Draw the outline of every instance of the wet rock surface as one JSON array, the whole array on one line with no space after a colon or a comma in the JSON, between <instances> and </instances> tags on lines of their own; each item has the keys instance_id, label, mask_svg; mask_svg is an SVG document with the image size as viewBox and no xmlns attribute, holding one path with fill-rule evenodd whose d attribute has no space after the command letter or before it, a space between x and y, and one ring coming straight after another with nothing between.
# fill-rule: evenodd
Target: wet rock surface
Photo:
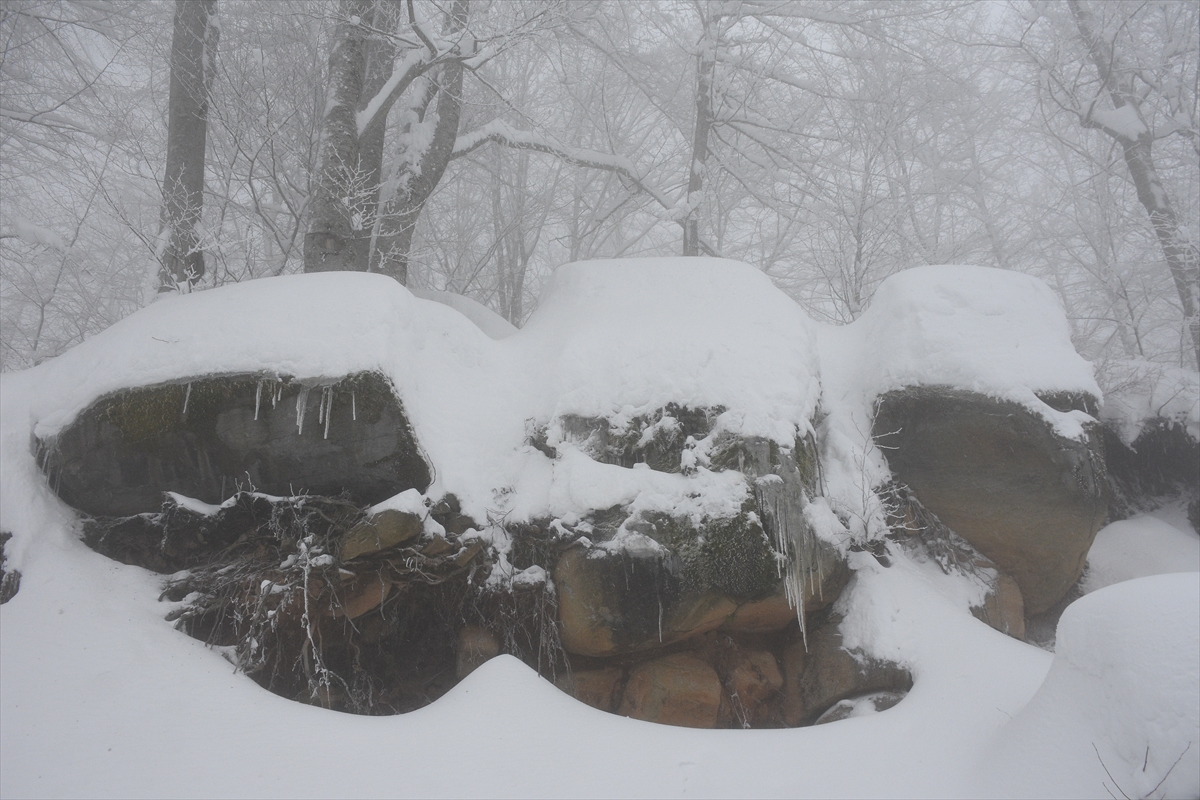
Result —
<instances>
[{"instance_id":1,"label":"wet rock surface","mask_svg":"<svg viewBox=\"0 0 1200 800\"><path fill-rule=\"evenodd\" d=\"M1109 515L1112 520L1122 519L1154 505L1157 497L1190 497L1189 522L1200 530L1200 513L1196 510L1200 497L1200 443L1189 435L1184 425L1161 417L1149 423L1131 444L1125 444L1116 432L1106 424L1103 429L1108 483L1110 492Z\"/></svg>"},{"instance_id":2,"label":"wet rock surface","mask_svg":"<svg viewBox=\"0 0 1200 800\"><path fill-rule=\"evenodd\" d=\"M68 504L92 516L117 517L159 512L167 490L216 505L243 488L280 496L346 493L360 504L378 502L411 487L424 491L432 477L399 401L382 375L368 372L333 380L308 382L257 375L220 376L122 391L98 400L52 440L39 442L39 457L55 491Z\"/></svg>"},{"instance_id":3,"label":"wet rock surface","mask_svg":"<svg viewBox=\"0 0 1200 800\"><path fill-rule=\"evenodd\" d=\"M954 532L965 539L1018 583L1028 615L1041 613L1060 599L1081 575L1089 548L1106 515L1106 471L1099 425L1088 426L1084 442L1057 436L1048 423L1015 403L999 401L969 392L936 387L921 387L890 393L880 398L872 432L885 452L893 474Z\"/></svg>"},{"instance_id":4,"label":"wet rock surface","mask_svg":"<svg viewBox=\"0 0 1200 800\"><path fill-rule=\"evenodd\" d=\"M790 447L758 437L737 437L713 429L722 409L691 409L672 404L617 428L606 419L561 417L537 445L552 450L566 441L602 462L629 467L640 463L662 471L687 473L701 466L715 471L736 470L745 476L749 487L738 515L699 521L663 513L632 512L621 508L597 510L577 529L587 534L558 556L553 569L565 647L572 653L595 656L642 651L681 641L718 628L732 632L779 631L798 617L832 603L848 578L848 568L833 546L813 534L803 513L817 491L816 447L811 438L799 439Z\"/></svg>"},{"instance_id":5,"label":"wet rock surface","mask_svg":"<svg viewBox=\"0 0 1200 800\"><path fill-rule=\"evenodd\" d=\"M785 722L792 726L814 721L836 703L849 697L883 691L905 694L912 686L912 676L900 666L845 649L838 627L839 619L833 616L805 641L792 644L785 655L785 664L788 668L783 689L783 709Z\"/></svg>"}]
</instances>

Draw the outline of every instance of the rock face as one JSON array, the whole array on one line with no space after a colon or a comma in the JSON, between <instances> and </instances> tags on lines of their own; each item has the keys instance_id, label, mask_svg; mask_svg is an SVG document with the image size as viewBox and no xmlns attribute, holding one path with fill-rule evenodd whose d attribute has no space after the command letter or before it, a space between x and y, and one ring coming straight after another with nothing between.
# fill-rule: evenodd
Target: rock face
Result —
<instances>
[{"instance_id":1,"label":"rock face","mask_svg":"<svg viewBox=\"0 0 1200 800\"><path fill-rule=\"evenodd\" d=\"M570 652L591 657L641 651L690 638L718 628L735 632L778 631L795 619L798 611L789 604L786 580L790 574L805 614L833 602L848 578L848 570L835 548L813 534L804 517L804 507L815 494L816 450L812 440L799 440L791 448L763 439L708 434L715 414L670 406L615 433L607 421L569 417L560 422L560 440L570 441L598 460L624 466L643 463L661 471L685 472L703 458L710 469L742 471L750 485L738 515L695 522L684 517L614 508L595 512L586 522L587 538L561 553L552 571L558 594L563 646Z\"/></svg>"},{"instance_id":2,"label":"rock face","mask_svg":"<svg viewBox=\"0 0 1200 800\"><path fill-rule=\"evenodd\" d=\"M1189 511L1189 521L1195 526L1200 526L1195 508L1200 495L1200 442L1190 436L1184 424L1160 418L1147 424L1131 445L1126 445L1107 423L1103 428L1106 462L1110 492L1109 514L1111 519L1122 519L1137 511L1145 501L1162 496L1189 496L1193 498Z\"/></svg>"},{"instance_id":3,"label":"rock face","mask_svg":"<svg viewBox=\"0 0 1200 800\"><path fill-rule=\"evenodd\" d=\"M1098 425L1089 428L1086 442L1058 437L1049 424L1015 403L999 401L969 392L936 387L921 387L890 393L880 398L873 431L897 479L910 487L919 500L953 530L1014 578L1023 596L1027 615L1041 613L1061 598L1081 574L1089 548L1106 515L1105 463Z\"/></svg>"},{"instance_id":4,"label":"rock face","mask_svg":"<svg viewBox=\"0 0 1200 800\"><path fill-rule=\"evenodd\" d=\"M623 715L646 721L695 728L715 728L721 715L723 694L721 682L715 669L709 664L692 654L679 653L644 663L633 670L625 689L619 712Z\"/></svg>"},{"instance_id":5,"label":"rock face","mask_svg":"<svg viewBox=\"0 0 1200 800\"><path fill-rule=\"evenodd\" d=\"M878 692L906 693L912 686L912 676L898 665L869 658L861 654L853 654L844 648L836 617L810 635L806 652L803 642L794 643L785 651L784 720L791 726L814 720L838 702L847 698Z\"/></svg>"},{"instance_id":6,"label":"rock face","mask_svg":"<svg viewBox=\"0 0 1200 800\"><path fill-rule=\"evenodd\" d=\"M556 684L561 690L592 707L608 712L615 712L621 697L623 687L624 671L616 667L607 667L599 669L579 670L559 677Z\"/></svg>"},{"instance_id":7,"label":"rock face","mask_svg":"<svg viewBox=\"0 0 1200 800\"><path fill-rule=\"evenodd\" d=\"M250 375L197 378L191 381L127 390L100 399L51 441L39 442L40 458L55 490L66 503L93 516L121 517L160 510L166 490L211 503L221 503L240 487L286 497L304 492L336 496L344 491L361 504L378 502L409 488L426 489L432 479L404 412L389 383L377 373L361 373L341 379L312 383Z\"/></svg>"}]
</instances>

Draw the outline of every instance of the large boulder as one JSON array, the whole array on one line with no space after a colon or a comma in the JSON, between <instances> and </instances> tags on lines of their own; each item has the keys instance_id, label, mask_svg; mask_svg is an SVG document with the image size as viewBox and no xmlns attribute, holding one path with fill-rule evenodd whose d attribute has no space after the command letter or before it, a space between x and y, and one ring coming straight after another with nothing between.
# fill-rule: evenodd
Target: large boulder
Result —
<instances>
[{"instance_id":1,"label":"large boulder","mask_svg":"<svg viewBox=\"0 0 1200 800\"><path fill-rule=\"evenodd\" d=\"M121 517L160 510L164 492L170 491L209 503L220 503L241 488L282 496L348 493L358 504L376 503L411 487L423 491L431 481L430 469L420 453L413 431L389 382L381 374L365 372L338 379L311 381L247 374L212 377L125 390L97 400L54 438L39 443L41 461L58 495L70 505L93 516Z\"/></svg>"},{"instance_id":2,"label":"large boulder","mask_svg":"<svg viewBox=\"0 0 1200 800\"><path fill-rule=\"evenodd\" d=\"M953 531L965 539L1018 583L1027 615L1042 613L1062 597L1081 575L1088 550L1106 515L1105 457L1098 424L1086 425L1083 439L1070 439L1058 434L1048 422L1021 405L947 387L916 387L884 394L878 402L873 432L896 478L910 488L919 500ZM1087 398L1047 398L1061 410L1087 410Z\"/></svg>"},{"instance_id":3,"label":"large boulder","mask_svg":"<svg viewBox=\"0 0 1200 800\"><path fill-rule=\"evenodd\" d=\"M660 471L686 472L700 464L714 470L737 470L747 477L747 489L737 515L694 520L686 516L616 508L597 511L586 522L587 537L561 553L553 569L564 645L569 652L593 657L644 650L687 639L717 628L738 632L766 632L782 629L798 617L834 602L849 576L847 567L834 546L815 535L803 512L816 491L816 448L811 438L799 439L791 448L766 439L710 433L714 414L670 406L636 424L615 431L606 420L565 419L551 442L570 441L596 459L626 467L640 462Z\"/></svg>"},{"instance_id":4,"label":"large boulder","mask_svg":"<svg viewBox=\"0 0 1200 800\"><path fill-rule=\"evenodd\" d=\"M644 663L633 669L625 688L619 711L621 715L657 723L696 728L715 728L721 720L724 703L723 687L715 669L705 661L690 653L679 653Z\"/></svg>"}]
</instances>

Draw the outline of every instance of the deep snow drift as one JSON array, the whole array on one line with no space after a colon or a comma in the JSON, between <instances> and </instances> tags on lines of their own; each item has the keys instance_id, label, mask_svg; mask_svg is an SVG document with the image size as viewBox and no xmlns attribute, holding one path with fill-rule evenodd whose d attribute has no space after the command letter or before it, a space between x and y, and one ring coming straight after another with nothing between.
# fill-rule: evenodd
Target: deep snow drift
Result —
<instances>
[{"instance_id":1,"label":"deep snow drift","mask_svg":"<svg viewBox=\"0 0 1200 800\"><path fill-rule=\"evenodd\" d=\"M888 569L864 553L850 554L856 575L839 602L846 644L909 667L914 690L893 710L812 728L774 731L697 731L661 727L604 714L574 701L510 657L494 659L426 710L391 718L352 717L291 703L261 689L216 653L170 628L156 575L110 562L78 543L75 515L50 492L30 453L30 434L50 435L107 391L207 374L270 371L315 380L373 368L391 378L437 475L430 497L452 490L475 519L565 516L620 503L699 514L713 512L745 491L736 473L675 475L601 465L566 447L554 461L526 443L529 427L569 413L625 419L673 402L729 409L717 421L726 430L788 442L818 419L829 501L851 525L836 541L880 535L882 521L867 492L887 468L865 432L874 395L912 382L957 386L1025 403L1068 434L1078 430L1080 411L1062 415L1037 400L1035 391L1097 392L1088 364L1073 351L1057 301L1045 286L1025 276L971 267L917 268L888 280L863 318L839 330L816 325L752 266L707 259L657 259L560 267L530 324L515 334L494 323L487 333L444 302L419 299L388 278L356 274L303 275L254 282L156 302L54 361L0 379L0 528L14 534L5 551L24 576L19 595L0 608L0 749L0 794L25 795L200 796L455 796L466 795L1107 796L1108 791L1194 797L1200 790L1200 635L1196 574L1146 578L1095 590L1064 615L1056 657L1007 637L969 616L980 587L896 552Z\"/></svg>"}]
</instances>

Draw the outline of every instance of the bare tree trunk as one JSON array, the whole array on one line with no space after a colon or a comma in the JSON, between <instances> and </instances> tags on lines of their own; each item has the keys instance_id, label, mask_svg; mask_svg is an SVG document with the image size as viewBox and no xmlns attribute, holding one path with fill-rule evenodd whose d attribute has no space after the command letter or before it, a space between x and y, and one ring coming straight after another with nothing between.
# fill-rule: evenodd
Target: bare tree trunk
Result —
<instances>
[{"instance_id":1,"label":"bare tree trunk","mask_svg":"<svg viewBox=\"0 0 1200 800\"><path fill-rule=\"evenodd\" d=\"M1200 318L1196 315L1200 302L1200 252L1186 237L1181 229L1172 204L1155 167L1152 150L1154 134L1146 124L1131 79L1122 67L1111 43L1103 41L1098 33L1090 12L1077 0L1067 0L1082 38L1116 109L1129 109L1125 124L1119 130L1094 119L1090 113L1085 117L1084 124L1102 129L1122 146L1124 158L1140 202L1146 210L1179 294L1185 325L1191 336L1196 362L1200 367Z\"/></svg>"},{"instance_id":2,"label":"bare tree trunk","mask_svg":"<svg viewBox=\"0 0 1200 800\"><path fill-rule=\"evenodd\" d=\"M697 58L697 87L695 101L696 117L687 191L687 215L684 226L683 256L700 256L699 207L703 189L705 169L709 150L709 138L712 125L712 85L716 60L716 19L705 12L702 19L703 30Z\"/></svg>"},{"instance_id":3,"label":"bare tree trunk","mask_svg":"<svg viewBox=\"0 0 1200 800\"><path fill-rule=\"evenodd\" d=\"M218 29L214 23L217 6L216 0L176 0L170 63L170 79L166 167L163 184L162 224L158 291L188 291L205 273L204 259L196 229L202 215L209 89L214 71L211 63L216 53Z\"/></svg>"},{"instance_id":4,"label":"bare tree trunk","mask_svg":"<svg viewBox=\"0 0 1200 800\"><path fill-rule=\"evenodd\" d=\"M397 193L387 203L380 222L372 271L388 274L402 283L407 283L410 251L418 220L426 202L440 181L452 157L457 137L462 104L463 66L460 60L450 60L441 67L437 82L436 120L432 140L413 162L412 153L401 165L402 174L397 176ZM454 0L446 26L446 34L459 34L465 29L469 11L469 0Z\"/></svg>"},{"instance_id":5,"label":"bare tree trunk","mask_svg":"<svg viewBox=\"0 0 1200 800\"><path fill-rule=\"evenodd\" d=\"M358 172L365 184L365 193L357 211L359 224L352 231L355 269L365 270L369 269L372 240L378 212L383 166L384 142L388 114L386 110L375 115L358 138ZM392 76L397 52L395 42L391 37L376 35L367 42L364 78L357 109L361 113ZM396 0L382 0L374 10L373 25L378 30L395 31L400 20L400 3Z\"/></svg>"},{"instance_id":6,"label":"bare tree trunk","mask_svg":"<svg viewBox=\"0 0 1200 800\"><path fill-rule=\"evenodd\" d=\"M310 207L310 220L304 248L304 272L355 270L352 236L352 206L363 185L358 175L359 145L357 126L357 110L363 87L366 62L366 24L370 19L374 0L340 0L339 11L340 19L329 63L329 84L326 111L322 126L318 175Z\"/></svg>"}]
</instances>

